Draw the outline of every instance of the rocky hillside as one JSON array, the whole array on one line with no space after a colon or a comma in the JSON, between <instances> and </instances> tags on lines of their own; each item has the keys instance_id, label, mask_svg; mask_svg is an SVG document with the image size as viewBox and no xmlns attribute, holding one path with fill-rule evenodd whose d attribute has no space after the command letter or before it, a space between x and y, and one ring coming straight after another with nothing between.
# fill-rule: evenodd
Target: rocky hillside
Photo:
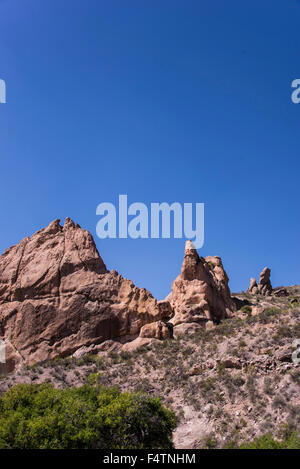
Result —
<instances>
[{"instance_id":1,"label":"rocky hillside","mask_svg":"<svg viewBox=\"0 0 300 469\"><path fill-rule=\"evenodd\" d=\"M200 258L189 242L187 244L180 274L173 283L171 292L164 302L158 302L145 289L139 289L114 271L108 272L97 251L91 235L67 219L63 228L57 221L4 253L0 258L0 336L8 345L10 370L3 364L0 391L5 391L18 382L33 383L51 382L58 388L77 386L87 382L118 386L122 390L143 390L152 395L160 396L168 407L174 409L181 420L174 434L175 447L183 448L224 447L270 432L275 434L295 428L300 434L300 366L292 361L293 341L300 338L300 286L272 288L269 269L264 269L258 283L252 278L248 291L238 294L231 294L228 287L228 278L219 257Z\"/></svg>"},{"instance_id":2,"label":"rocky hillside","mask_svg":"<svg viewBox=\"0 0 300 469\"><path fill-rule=\"evenodd\" d=\"M71 357L24 367L17 372L1 377L0 390L4 391L16 383L35 383L50 382L59 388L78 386L86 382L117 386L122 390L143 390L154 396L161 396L166 406L173 409L180 418L180 422L174 434L174 440L176 448L222 447L228 443L245 441L268 432L276 434L290 428L300 432L300 367L292 362L292 343L295 338L300 338L300 312L294 299L300 297L300 287L289 287L287 298L266 298L259 295L242 294L238 297L247 303L236 317L227 319L209 331L193 323L175 338L146 345L131 352L102 352L97 355L87 354L80 358Z\"/></svg>"},{"instance_id":3,"label":"rocky hillside","mask_svg":"<svg viewBox=\"0 0 300 469\"><path fill-rule=\"evenodd\" d=\"M0 337L6 343L6 365L0 365L1 373L13 371L26 363L31 364L49 359L110 349L119 349L122 344L130 342L127 348L134 348L154 340L166 339L173 336L173 326L191 321L203 324L217 322L231 314L236 309L230 297L227 277L219 257L211 257L206 259L200 258L191 244L187 244L181 273L172 286L172 292L168 300L159 302L145 289L136 287L130 280L125 279L114 270L108 271L97 250L92 235L68 218L62 227L57 219L48 226L4 252L0 258Z\"/></svg>"}]
</instances>

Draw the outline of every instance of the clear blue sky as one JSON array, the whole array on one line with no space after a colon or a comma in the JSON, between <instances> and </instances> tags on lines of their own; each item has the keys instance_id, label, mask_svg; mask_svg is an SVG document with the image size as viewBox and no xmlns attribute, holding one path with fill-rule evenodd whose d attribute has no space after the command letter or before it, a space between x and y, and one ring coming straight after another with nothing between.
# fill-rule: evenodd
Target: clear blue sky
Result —
<instances>
[{"instance_id":1,"label":"clear blue sky","mask_svg":"<svg viewBox=\"0 0 300 469\"><path fill-rule=\"evenodd\" d=\"M158 0L110 0L0 0L0 77L7 83L7 104L0 104L1 179L0 190L1 223L0 252L56 219L69 216L94 235L97 221L96 206L101 202L116 202L119 194L128 194L129 202L205 202L205 243L200 255L220 255L230 278L230 286L233 292L247 288L250 276L257 276L266 265L272 269L273 285L299 283L299 233L300 106L291 102L291 81L300 77L300 2L296 0L253 0L247 3L236 0ZM184 240L96 240L98 248L108 268L114 268L161 299L168 294L172 282L179 272L184 252Z\"/></svg>"}]
</instances>

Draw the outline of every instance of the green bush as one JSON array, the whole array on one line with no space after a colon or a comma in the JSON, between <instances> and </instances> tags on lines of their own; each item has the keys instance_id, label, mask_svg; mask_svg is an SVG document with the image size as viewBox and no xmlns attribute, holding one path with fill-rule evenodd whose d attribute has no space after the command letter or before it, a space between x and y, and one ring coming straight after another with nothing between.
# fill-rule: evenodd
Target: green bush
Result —
<instances>
[{"instance_id":1,"label":"green bush","mask_svg":"<svg viewBox=\"0 0 300 469\"><path fill-rule=\"evenodd\" d=\"M248 442L239 446L239 449L300 449L300 439L296 432L292 432L282 440L275 439L271 434L267 434L255 439L251 442Z\"/></svg>"},{"instance_id":2,"label":"green bush","mask_svg":"<svg viewBox=\"0 0 300 469\"><path fill-rule=\"evenodd\" d=\"M34 385L20 384L12 388L0 397L0 448L25 449L80 449L84 448L113 449L169 449L173 448L172 439L172 432L176 425L176 418L174 413L164 408L160 400L141 393L122 393L116 388L110 388L95 386L88 384L78 388L73 387L62 390L55 389L49 384Z\"/></svg>"},{"instance_id":3,"label":"green bush","mask_svg":"<svg viewBox=\"0 0 300 469\"><path fill-rule=\"evenodd\" d=\"M242 312L248 315L249 316L251 316L252 312L252 307L249 305L245 305L241 308L241 312Z\"/></svg>"}]
</instances>

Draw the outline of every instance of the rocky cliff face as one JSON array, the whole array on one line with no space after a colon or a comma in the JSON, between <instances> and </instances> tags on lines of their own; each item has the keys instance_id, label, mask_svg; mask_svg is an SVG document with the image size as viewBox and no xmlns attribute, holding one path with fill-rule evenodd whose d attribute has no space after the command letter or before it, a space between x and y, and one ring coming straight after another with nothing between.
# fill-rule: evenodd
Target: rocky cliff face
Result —
<instances>
[{"instance_id":1,"label":"rocky cliff face","mask_svg":"<svg viewBox=\"0 0 300 469\"><path fill-rule=\"evenodd\" d=\"M173 283L172 292L167 300L158 302L147 290L139 288L113 270L108 271L98 252L91 234L67 218L62 227L57 219L48 226L4 252L0 259L0 338L6 342L6 363L0 366L0 372L8 372L25 363L29 364L74 354L94 353L111 348L119 350L122 345L129 342L124 349L133 349L155 341L173 337L173 326L184 323L194 323L210 326L231 315L235 308L230 296L227 277L219 257L200 258L192 243L187 242L184 259L180 275Z\"/></svg>"},{"instance_id":2,"label":"rocky cliff face","mask_svg":"<svg viewBox=\"0 0 300 469\"><path fill-rule=\"evenodd\" d=\"M199 257L198 253L191 242L187 240L184 258L180 274L172 284L172 293L166 298L170 303L174 310L175 314L171 321L175 327L182 323L198 323L205 325L209 322L213 322L217 323L221 320L230 316L235 310L235 306L231 298L228 283L228 278L221 261L220 257L216 256L215 257L209 256L205 258Z\"/></svg>"},{"instance_id":3,"label":"rocky cliff face","mask_svg":"<svg viewBox=\"0 0 300 469\"><path fill-rule=\"evenodd\" d=\"M6 341L6 364L1 366L1 372L8 372L24 362L31 364L36 362L72 354L78 349L101 343L109 339L115 339L121 342L135 338L144 324L167 319L173 315L169 303L157 302L147 290L138 288L129 280L125 279L115 271L108 272L97 250L91 234L67 218L63 227L58 220L51 223L48 227L37 232L32 237L23 239L19 244L10 248L0 256L0 337Z\"/></svg>"},{"instance_id":4,"label":"rocky cliff face","mask_svg":"<svg viewBox=\"0 0 300 469\"><path fill-rule=\"evenodd\" d=\"M22 302L29 299L37 299L56 298L75 291L77 287L91 283L97 280L99 274L105 274L107 270L97 250L91 234L84 230L67 218L63 227L59 225L59 220L55 220L46 228L39 231L29 238L25 238L17 245L5 251L0 258L0 294L1 302L11 302L15 301Z\"/></svg>"}]
</instances>

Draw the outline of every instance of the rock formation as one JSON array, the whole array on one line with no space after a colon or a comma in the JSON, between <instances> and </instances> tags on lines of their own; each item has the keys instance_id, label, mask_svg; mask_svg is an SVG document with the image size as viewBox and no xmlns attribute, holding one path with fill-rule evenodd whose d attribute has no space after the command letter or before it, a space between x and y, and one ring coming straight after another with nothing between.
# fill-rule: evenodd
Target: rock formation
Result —
<instances>
[{"instance_id":1,"label":"rock formation","mask_svg":"<svg viewBox=\"0 0 300 469\"><path fill-rule=\"evenodd\" d=\"M253 278L250 279L250 283L249 287L247 291L250 293L254 294L259 293L263 295L271 295L272 293L272 286L270 280L270 276L271 270L267 267L265 267L260 274L259 283L257 284L255 279Z\"/></svg>"},{"instance_id":2,"label":"rock formation","mask_svg":"<svg viewBox=\"0 0 300 469\"><path fill-rule=\"evenodd\" d=\"M209 324L211 327L212 321L217 324L221 320L231 315L235 310L235 306L230 296L230 291L228 285L228 278L219 256L209 256L205 258L199 256L191 241L187 241L185 249L185 253L180 275L175 280L172 285L172 291L166 300L170 301L175 313L174 317L170 321L175 326L185 323L197 323L203 325Z\"/></svg>"},{"instance_id":3,"label":"rock formation","mask_svg":"<svg viewBox=\"0 0 300 469\"><path fill-rule=\"evenodd\" d=\"M161 340L174 337L173 336L173 327L171 323L166 323L162 321L158 321L156 322L147 324L142 327L140 331L139 337L144 338L155 338Z\"/></svg>"},{"instance_id":4,"label":"rock formation","mask_svg":"<svg viewBox=\"0 0 300 469\"><path fill-rule=\"evenodd\" d=\"M260 275L258 287L260 293L264 295L270 295L272 292L272 286L270 280L270 274L271 272L269 268L267 267L265 267L261 273Z\"/></svg>"},{"instance_id":5,"label":"rock formation","mask_svg":"<svg viewBox=\"0 0 300 469\"><path fill-rule=\"evenodd\" d=\"M258 292L258 288L257 284L256 279L252 277L251 279L250 277L250 284L248 289L248 293L249 292L253 294L259 293Z\"/></svg>"},{"instance_id":6,"label":"rock formation","mask_svg":"<svg viewBox=\"0 0 300 469\"><path fill-rule=\"evenodd\" d=\"M289 296L288 290L285 288L283 287L279 288L281 287L274 289L273 288L272 294L277 297L284 297Z\"/></svg>"},{"instance_id":7,"label":"rock formation","mask_svg":"<svg viewBox=\"0 0 300 469\"><path fill-rule=\"evenodd\" d=\"M133 350L140 346L173 337L173 327L176 326L175 337L190 330L189 323L194 331L203 325L210 328L233 313L236 307L230 296L227 276L219 256L200 257L190 240L186 243L185 254L180 274L172 285L172 292L165 301L157 301L147 290L139 288L113 270L108 271L98 252L91 234L67 218L62 227L57 219L48 226L4 252L0 258L0 338L6 342L6 364L0 366L0 372L9 372L23 363L33 364L37 362L72 355L79 357L86 353L95 353L111 350ZM267 289L268 271L259 279L263 289Z\"/></svg>"},{"instance_id":8,"label":"rock formation","mask_svg":"<svg viewBox=\"0 0 300 469\"><path fill-rule=\"evenodd\" d=\"M67 218L63 227L57 219L46 228L39 231L29 238L25 238L17 245L5 251L0 258L0 339L5 339L6 349L6 365L0 365L0 371L11 372L17 365L25 362L30 364L72 354L81 348L88 348L112 339L122 342L136 338L144 325L169 319L173 313L168 302L157 302L147 290L138 288L129 280L125 279L115 271L108 271L97 250L91 234ZM157 336L157 326L152 333Z\"/></svg>"}]
</instances>

